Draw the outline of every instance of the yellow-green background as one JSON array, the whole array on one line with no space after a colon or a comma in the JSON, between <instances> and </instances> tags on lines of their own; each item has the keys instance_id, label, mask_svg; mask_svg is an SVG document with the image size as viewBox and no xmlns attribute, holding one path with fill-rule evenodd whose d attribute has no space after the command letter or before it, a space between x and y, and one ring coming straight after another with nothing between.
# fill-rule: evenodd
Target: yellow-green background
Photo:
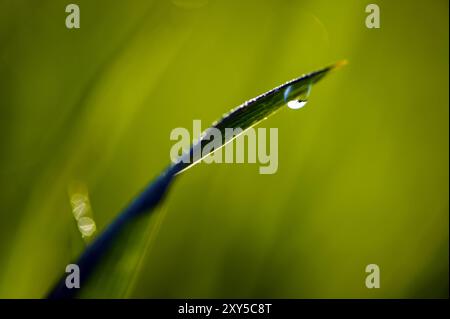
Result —
<instances>
[{"instance_id":1,"label":"yellow-green background","mask_svg":"<svg viewBox=\"0 0 450 319\"><path fill-rule=\"evenodd\" d=\"M204 128L231 108L287 80L344 58L350 63L315 86L309 104L298 112L286 108L260 126L279 128L279 169L275 175L260 175L256 164L197 165L178 178L162 206L150 220L148 239L131 288L121 297L204 297L371 298L448 297L449 150L448 1L375 1L381 8L381 29L365 28L367 1L184 0L150 1L76 0L81 10L81 29L69 30L65 26L67 0L0 0L0 297L42 297L84 247L69 206L68 185L77 180L87 185L94 217L101 231L143 186L169 163L170 131L177 126L191 128L193 119L202 119ZM381 289L365 288L366 264L377 263L381 270Z\"/></svg>"}]
</instances>

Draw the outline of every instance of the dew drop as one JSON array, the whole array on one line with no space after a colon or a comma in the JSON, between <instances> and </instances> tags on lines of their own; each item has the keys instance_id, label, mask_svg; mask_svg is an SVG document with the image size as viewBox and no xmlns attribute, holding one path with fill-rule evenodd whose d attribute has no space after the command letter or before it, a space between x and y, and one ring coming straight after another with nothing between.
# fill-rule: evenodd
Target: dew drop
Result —
<instances>
[{"instance_id":1,"label":"dew drop","mask_svg":"<svg viewBox=\"0 0 450 319\"><path fill-rule=\"evenodd\" d=\"M292 92L292 86L289 86L284 92L284 99L287 105L290 109L299 109L303 107L307 104L309 96L310 96L312 84L310 83L309 83L306 89L302 93L295 96L294 92Z\"/></svg>"}]
</instances>

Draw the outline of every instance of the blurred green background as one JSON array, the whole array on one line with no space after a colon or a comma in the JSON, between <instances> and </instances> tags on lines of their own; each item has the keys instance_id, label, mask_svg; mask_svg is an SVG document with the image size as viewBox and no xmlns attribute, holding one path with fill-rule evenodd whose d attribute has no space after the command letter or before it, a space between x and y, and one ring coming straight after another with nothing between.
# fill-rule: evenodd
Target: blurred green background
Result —
<instances>
[{"instance_id":1,"label":"blurred green background","mask_svg":"<svg viewBox=\"0 0 450 319\"><path fill-rule=\"evenodd\" d=\"M145 222L144 245L136 254L138 262L127 269L134 274L126 292L114 293L108 289L90 296L149 297L395 298L448 297L449 195L448 1L374 1L381 9L381 29L366 29L366 1L191 0L144 1L76 0L81 10L81 28L69 30L65 26L67 0L0 0L0 298L43 298L70 262L81 253L86 243L81 237L73 217L68 188L76 181L87 189L98 232L154 177L169 163L170 131L176 127L192 128L192 119L201 119L204 128L232 107L290 79L345 58L350 63L315 86L308 106L298 111L285 108L259 127L279 127L279 169L275 175L259 175L257 164L216 164L196 166L178 178L161 207ZM381 269L381 289L365 288L365 267L374 262Z\"/></svg>"}]
</instances>

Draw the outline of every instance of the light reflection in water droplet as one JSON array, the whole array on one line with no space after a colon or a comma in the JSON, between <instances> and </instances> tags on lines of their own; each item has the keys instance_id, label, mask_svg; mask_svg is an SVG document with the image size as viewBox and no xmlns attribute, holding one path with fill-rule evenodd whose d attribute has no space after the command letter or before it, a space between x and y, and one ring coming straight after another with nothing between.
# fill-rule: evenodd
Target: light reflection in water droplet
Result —
<instances>
[{"instance_id":1,"label":"light reflection in water droplet","mask_svg":"<svg viewBox=\"0 0 450 319\"><path fill-rule=\"evenodd\" d=\"M307 100L292 100L287 103L287 106L292 109L299 109L303 107L307 104Z\"/></svg>"}]
</instances>

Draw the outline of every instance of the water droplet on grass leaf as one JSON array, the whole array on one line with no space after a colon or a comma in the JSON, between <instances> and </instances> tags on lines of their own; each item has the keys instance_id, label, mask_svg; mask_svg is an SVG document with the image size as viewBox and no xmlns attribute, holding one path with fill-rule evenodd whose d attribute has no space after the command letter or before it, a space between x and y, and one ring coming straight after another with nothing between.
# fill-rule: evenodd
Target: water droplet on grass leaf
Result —
<instances>
[{"instance_id":1,"label":"water droplet on grass leaf","mask_svg":"<svg viewBox=\"0 0 450 319\"><path fill-rule=\"evenodd\" d=\"M302 93L297 96L292 96L293 94L292 90L292 86L287 87L285 91L284 92L284 99L287 104L288 107L292 109L299 109L303 107L307 104L309 95L310 95L311 90L312 86L312 83L309 83L306 89Z\"/></svg>"}]
</instances>

